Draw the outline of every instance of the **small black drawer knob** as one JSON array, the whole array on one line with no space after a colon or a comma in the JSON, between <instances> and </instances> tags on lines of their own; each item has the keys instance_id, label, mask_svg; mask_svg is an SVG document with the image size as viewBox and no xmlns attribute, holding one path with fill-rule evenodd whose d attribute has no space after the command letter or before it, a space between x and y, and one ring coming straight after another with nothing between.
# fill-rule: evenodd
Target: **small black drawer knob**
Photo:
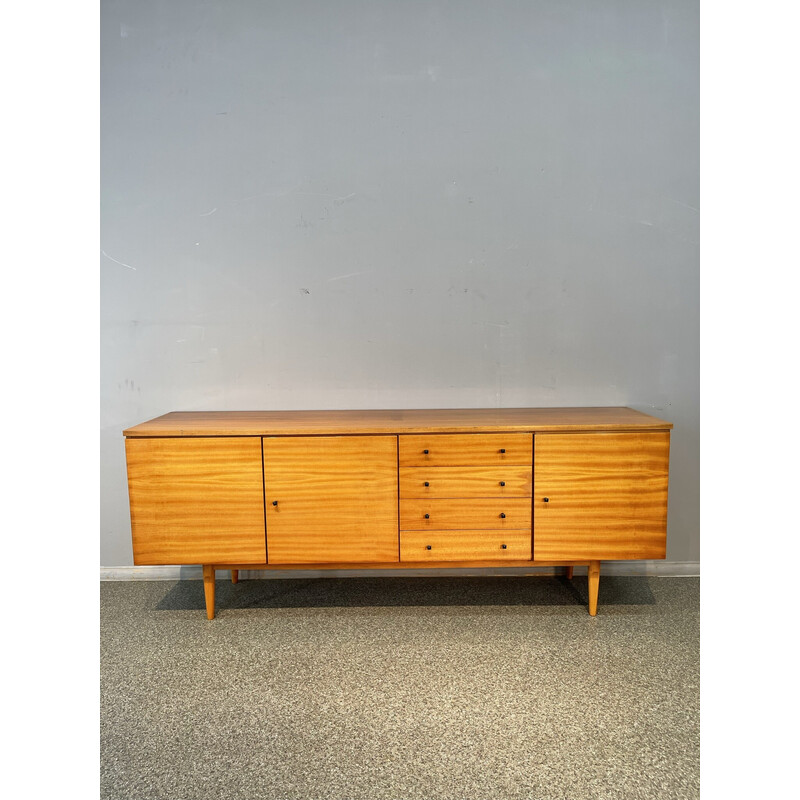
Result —
<instances>
[{"instance_id":1,"label":"small black drawer knob","mask_svg":"<svg viewBox=\"0 0 800 800\"><path fill-rule=\"evenodd\" d=\"M505 481L500 481L500 486L506 486Z\"/></svg>"},{"instance_id":2,"label":"small black drawer knob","mask_svg":"<svg viewBox=\"0 0 800 800\"><path fill-rule=\"evenodd\" d=\"M272 501L272 505L275 506L279 505L278 504L278 501Z\"/></svg>"},{"instance_id":3,"label":"small black drawer knob","mask_svg":"<svg viewBox=\"0 0 800 800\"><path fill-rule=\"evenodd\" d=\"M544 497L543 500L543 502L547 503L549 502L549 498L548 497Z\"/></svg>"},{"instance_id":4,"label":"small black drawer knob","mask_svg":"<svg viewBox=\"0 0 800 800\"><path fill-rule=\"evenodd\" d=\"M429 487L429 485L430 485L428 481L425 481L424 484L425 487Z\"/></svg>"},{"instance_id":5,"label":"small black drawer knob","mask_svg":"<svg viewBox=\"0 0 800 800\"><path fill-rule=\"evenodd\" d=\"M428 449L424 449L423 452L425 454L429 454L429 450Z\"/></svg>"},{"instance_id":6,"label":"small black drawer knob","mask_svg":"<svg viewBox=\"0 0 800 800\"><path fill-rule=\"evenodd\" d=\"M424 518L427 519L431 518L430 517L430 514L426 513L425 515L424 513Z\"/></svg>"},{"instance_id":7,"label":"small black drawer knob","mask_svg":"<svg viewBox=\"0 0 800 800\"><path fill-rule=\"evenodd\" d=\"M501 512L500 514L500 518L506 518L506 514Z\"/></svg>"},{"instance_id":8,"label":"small black drawer knob","mask_svg":"<svg viewBox=\"0 0 800 800\"><path fill-rule=\"evenodd\" d=\"M427 545L426 548L427 550L431 550L433 548L429 545Z\"/></svg>"},{"instance_id":9,"label":"small black drawer knob","mask_svg":"<svg viewBox=\"0 0 800 800\"><path fill-rule=\"evenodd\" d=\"M505 544L503 544L501 545L502 549L507 549L507 545Z\"/></svg>"},{"instance_id":10,"label":"small black drawer knob","mask_svg":"<svg viewBox=\"0 0 800 800\"><path fill-rule=\"evenodd\" d=\"M500 452L502 454L506 453L506 449L501 447Z\"/></svg>"}]
</instances>

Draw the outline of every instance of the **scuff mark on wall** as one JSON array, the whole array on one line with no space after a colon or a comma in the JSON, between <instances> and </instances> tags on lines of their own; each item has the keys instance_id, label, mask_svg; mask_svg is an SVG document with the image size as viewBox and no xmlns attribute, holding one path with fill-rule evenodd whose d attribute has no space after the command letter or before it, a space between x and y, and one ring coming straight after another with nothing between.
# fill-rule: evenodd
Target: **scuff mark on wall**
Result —
<instances>
[{"instance_id":1,"label":"scuff mark on wall","mask_svg":"<svg viewBox=\"0 0 800 800\"><path fill-rule=\"evenodd\" d=\"M331 278L326 281L328 283L353 277L366 274L373 272L372 270L368 270L364 271L356 272L342 275Z\"/></svg>"},{"instance_id":2,"label":"scuff mark on wall","mask_svg":"<svg viewBox=\"0 0 800 800\"><path fill-rule=\"evenodd\" d=\"M113 262L132 270L136 271L137 268L133 266L120 261L112 257L103 250L101 250L101 253Z\"/></svg>"},{"instance_id":3,"label":"scuff mark on wall","mask_svg":"<svg viewBox=\"0 0 800 800\"><path fill-rule=\"evenodd\" d=\"M684 207L699 213L699 209L693 206L678 200L671 198L666 198L676 204Z\"/></svg>"}]
</instances>

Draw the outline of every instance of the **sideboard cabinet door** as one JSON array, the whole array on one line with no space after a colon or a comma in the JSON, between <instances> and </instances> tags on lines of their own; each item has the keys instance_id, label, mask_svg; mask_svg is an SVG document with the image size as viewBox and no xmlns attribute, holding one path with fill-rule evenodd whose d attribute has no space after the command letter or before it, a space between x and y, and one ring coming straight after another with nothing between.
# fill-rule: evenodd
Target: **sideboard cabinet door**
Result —
<instances>
[{"instance_id":1,"label":"sideboard cabinet door","mask_svg":"<svg viewBox=\"0 0 800 800\"><path fill-rule=\"evenodd\" d=\"M399 561L397 461L397 436L311 436L263 437L268 563L277 564L321 563L382 563Z\"/></svg>"},{"instance_id":2,"label":"sideboard cabinet door","mask_svg":"<svg viewBox=\"0 0 800 800\"><path fill-rule=\"evenodd\" d=\"M534 481L533 520L534 558L540 560L582 559L597 560L660 559L666 556L666 530L669 450L669 432L630 433L536 434L534 442Z\"/></svg>"},{"instance_id":3,"label":"sideboard cabinet door","mask_svg":"<svg viewBox=\"0 0 800 800\"><path fill-rule=\"evenodd\" d=\"M214 563L266 563L261 442L259 437L182 438L127 438L126 448L134 559L136 565Z\"/></svg>"}]
</instances>

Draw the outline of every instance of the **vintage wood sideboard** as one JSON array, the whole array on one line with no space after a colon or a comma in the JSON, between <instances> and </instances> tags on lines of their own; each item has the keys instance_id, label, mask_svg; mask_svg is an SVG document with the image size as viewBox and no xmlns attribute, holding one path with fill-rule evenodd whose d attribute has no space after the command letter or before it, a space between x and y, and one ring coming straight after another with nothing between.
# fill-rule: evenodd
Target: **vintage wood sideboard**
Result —
<instances>
[{"instance_id":1,"label":"vintage wood sideboard","mask_svg":"<svg viewBox=\"0 0 800 800\"><path fill-rule=\"evenodd\" d=\"M596 615L601 560L665 559L670 433L672 424L629 408L571 408L202 412L173 412L124 430L134 558L136 565L202 564L208 619L215 615L215 570L229 568L234 584L241 569L350 569L565 566L571 578L573 566L588 566L589 614Z\"/></svg>"}]
</instances>

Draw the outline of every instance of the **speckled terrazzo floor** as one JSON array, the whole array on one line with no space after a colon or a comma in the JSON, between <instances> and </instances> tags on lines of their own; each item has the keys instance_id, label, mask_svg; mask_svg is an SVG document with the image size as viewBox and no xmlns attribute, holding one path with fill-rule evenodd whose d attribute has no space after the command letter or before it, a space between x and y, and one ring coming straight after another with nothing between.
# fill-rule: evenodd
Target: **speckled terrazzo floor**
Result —
<instances>
[{"instance_id":1,"label":"speckled terrazzo floor","mask_svg":"<svg viewBox=\"0 0 800 800\"><path fill-rule=\"evenodd\" d=\"M699 797L699 578L601 577L599 616L588 617L586 577L509 577L335 578L308 580L217 581L217 620L205 619L202 581L101 583L101 795L102 799L249 800L453 799L622 800Z\"/></svg>"}]
</instances>

